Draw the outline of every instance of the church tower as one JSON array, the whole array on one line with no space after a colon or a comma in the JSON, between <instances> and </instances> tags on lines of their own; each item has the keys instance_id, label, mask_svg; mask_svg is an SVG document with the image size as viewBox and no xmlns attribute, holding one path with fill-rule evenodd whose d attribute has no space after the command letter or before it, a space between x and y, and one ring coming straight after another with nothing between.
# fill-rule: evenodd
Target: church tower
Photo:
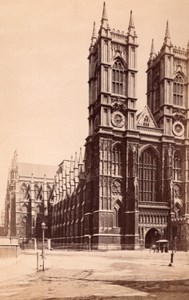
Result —
<instances>
[{"instance_id":1,"label":"church tower","mask_svg":"<svg viewBox=\"0 0 189 300\"><path fill-rule=\"evenodd\" d=\"M164 134L175 137L184 137L188 139L189 135L188 130L186 125L188 121L187 112L189 105L188 83L189 81L188 66L189 44L186 50L173 46L171 40L168 21L167 22L163 46L158 54L155 53L153 40L152 44L150 56L148 63L147 78L147 102L160 128L163 128ZM178 123L179 119L181 122Z\"/></svg>"},{"instance_id":2,"label":"church tower","mask_svg":"<svg viewBox=\"0 0 189 300\"><path fill-rule=\"evenodd\" d=\"M93 244L99 248L104 244L110 244L112 247L123 248L127 245L137 245L138 233L137 223L138 211L135 205L135 194L133 182L134 174L133 176L134 168L130 173L128 163L128 152L136 145L132 143L139 138L136 129L136 99L137 55L137 37L131 10L128 31L127 32L111 30L107 15L105 2L104 2L100 28L97 35L95 22L93 28L91 42L89 50L89 102L89 134L86 140L86 200L85 223L85 235L92 237Z\"/></svg>"},{"instance_id":3,"label":"church tower","mask_svg":"<svg viewBox=\"0 0 189 300\"><path fill-rule=\"evenodd\" d=\"M182 231L189 217L189 169L189 43L186 49L174 46L171 41L168 21L166 27L164 41L160 52L156 55L154 48L154 40L152 44L150 56L148 63L147 76L147 102L159 127L162 129L162 156L163 160L167 165L166 169L167 177L164 182L168 182L170 192L166 193L170 203L170 224L169 228L171 228L170 237L171 240L182 235Z\"/></svg>"}]
</instances>

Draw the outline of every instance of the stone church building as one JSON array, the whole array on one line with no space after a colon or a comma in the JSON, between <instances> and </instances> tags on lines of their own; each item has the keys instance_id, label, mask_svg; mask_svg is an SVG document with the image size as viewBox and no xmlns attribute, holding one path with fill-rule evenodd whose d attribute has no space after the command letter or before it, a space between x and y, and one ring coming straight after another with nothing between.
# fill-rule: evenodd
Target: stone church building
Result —
<instances>
[{"instance_id":1,"label":"stone church building","mask_svg":"<svg viewBox=\"0 0 189 300\"><path fill-rule=\"evenodd\" d=\"M122 249L137 249L141 247L149 247L159 239L168 239L172 248L189 249L189 43L186 49L173 46L167 22L164 39L160 51L155 53L153 40L147 66L147 104L141 113L137 113L136 107L137 67L137 60L138 42L133 17L131 11L127 33L120 31L111 30L107 16L105 4L104 4L100 27L98 33L94 24L88 58L89 62L89 102L88 106L89 114L89 133L86 139L84 160L81 153L68 161L64 160L58 168L54 185L51 234L54 244L66 245L91 243L92 249L99 249L104 247ZM44 193L48 185L52 190L52 182L49 176L49 182L43 178ZM48 203L46 195L44 197L44 206Z\"/></svg>"},{"instance_id":2,"label":"stone church building","mask_svg":"<svg viewBox=\"0 0 189 300\"><path fill-rule=\"evenodd\" d=\"M54 238L62 239L62 243L82 243L90 239L93 248L100 248L107 244L110 248L135 249L142 247L148 247L159 239L169 239L171 247L189 247L189 122L189 44L186 50L173 46L170 36L168 22L166 26L165 36L159 54L155 53L153 40L147 67L147 104L139 115L136 110L137 60L138 43L133 18L131 11L127 34L121 31L111 30L107 16L105 4L104 4L100 28L97 35L94 24L88 59L89 63L89 134L86 140L84 166L77 175L77 185L72 178L72 191L66 184L65 170L62 163L59 169L59 178L55 184L59 194L54 203L52 234ZM63 191L59 197L63 185ZM71 181L67 178L67 183Z\"/></svg>"},{"instance_id":3,"label":"stone church building","mask_svg":"<svg viewBox=\"0 0 189 300\"><path fill-rule=\"evenodd\" d=\"M57 168L58 167L26 163L19 161L17 151L15 151L9 172L9 177L7 181L7 189L5 203L5 235L11 237L17 237L21 241L27 242L33 238L41 238L42 232L41 223L45 222L47 227L46 232L46 237L51 237L52 209L54 198L54 178Z\"/></svg>"}]
</instances>

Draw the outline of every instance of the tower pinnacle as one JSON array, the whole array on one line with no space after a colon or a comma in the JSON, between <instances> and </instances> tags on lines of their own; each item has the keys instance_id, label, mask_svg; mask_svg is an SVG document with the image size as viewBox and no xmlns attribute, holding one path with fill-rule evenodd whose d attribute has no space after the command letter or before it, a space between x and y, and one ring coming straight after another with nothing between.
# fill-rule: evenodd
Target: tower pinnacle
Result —
<instances>
[{"instance_id":1,"label":"tower pinnacle","mask_svg":"<svg viewBox=\"0 0 189 300\"><path fill-rule=\"evenodd\" d=\"M104 1L103 5L103 9L102 16L101 23L103 23L103 21L108 21L107 16L106 8L106 4Z\"/></svg>"},{"instance_id":2,"label":"tower pinnacle","mask_svg":"<svg viewBox=\"0 0 189 300\"><path fill-rule=\"evenodd\" d=\"M96 25L94 21L93 26L93 28L91 40L91 46L94 46L95 43L97 38L96 29Z\"/></svg>"},{"instance_id":3,"label":"tower pinnacle","mask_svg":"<svg viewBox=\"0 0 189 300\"><path fill-rule=\"evenodd\" d=\"M170 38L169 26L168 21L167 19L166 27L165 38Z\"/></svg>"},{"instance_id":4,"label":"tower pinnacle","mask_svg":"<svg viewBox=\"0 0 189 300\"><path fill-rule=\"evenodd\" d=\"M132 9L130 12L130 17L128 29L128 33L131 37L135 39L136 38L137 38L136 32L135 31L135 27L133 18Z\"/></svg>"},{"instance_id":5,"label":"tower pinnacle","mask_svg":"<svg viewBox=\"0 0 189 300\"><path fill-rule=\"evenodd\" d=\"M153 60L154 59L156 55L154 45L154 39L152 39L151 49L150 54L150 60Z\"/></svg>"},{"instance_id":6,"label":"tower pinnacle","mask_svg":"<svg viewBox=\"0 0 189 300\"><path fill-rule=\"evenodd\" d=\"M130 18L129 25L128 29L133 28L135 28L134 23L132 12L132 9L130 12Z\"/></svg>"},{"instance_id":7,"label":"tower pinnacle","mask_svg":"<svg viewBox=\"0 0 189 300\"><path fill-rule=\"evenodd\" d=\"M107 30L108 28L109 30L108 17L107 19L106 5L104 1L103 8L103 9L101 21L101 28L103 28Z\"/></svg>"},{"instance_id":8,"label":"tower pinnacle","mask_svg":"<svg viewBox=\"0 0 189 300\"><path fill-rule=\"evenodd\" d=\"M166 23L166 28L164 42L165 45L170 45L171 43L170 35L169 26L168 19Z\"/></svg>"}]
</instances>

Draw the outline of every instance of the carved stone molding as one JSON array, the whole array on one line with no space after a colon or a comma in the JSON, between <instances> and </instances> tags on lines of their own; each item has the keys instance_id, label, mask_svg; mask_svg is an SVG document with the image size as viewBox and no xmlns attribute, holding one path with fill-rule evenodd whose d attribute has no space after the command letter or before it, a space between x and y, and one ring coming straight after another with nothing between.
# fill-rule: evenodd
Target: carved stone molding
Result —
<instances>
[{"instance_id":1,"label":"carved stone molding","mask_svg":"<svg viewBox=\"0 0 189 300\"><path fill-rule=\"evenodd\" d=\"M118 100L113 103L112 108L111 107L112 112L117 111L119 111L123 113L126 111L126 106L123 102L118 99Z\"/></svg>"}]
</instances>

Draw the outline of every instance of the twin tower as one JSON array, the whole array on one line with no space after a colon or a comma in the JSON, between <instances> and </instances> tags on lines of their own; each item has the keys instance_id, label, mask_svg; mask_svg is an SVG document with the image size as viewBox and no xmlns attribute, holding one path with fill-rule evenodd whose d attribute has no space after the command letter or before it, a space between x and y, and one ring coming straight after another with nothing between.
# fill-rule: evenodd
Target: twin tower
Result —
<instances>
[{"instance_id":1,"label":"twin tower","mask_svg":"<svg viewBox=\"0 0 189 300\"><path fill-rule=\"evenodd\" d=\"M147 104L142 112L138 114L136 110L137 58L138 43L132 12L130 14L128 32L116 31L110 28L104 3L100 28L97 34L94 24L89 53L89 133L86 140L85 161L85 169L76 191L71 196L61 200L62 210L72 216L66 220L61 219L61 230L60 235L56 229L60 225L56 215L59 209L58 203L54 205L53 234L57 237L62 237L65 242L85 242L90 237L93 248L100 248L107 244L109 248L134 249L141 247L148 247L158 239L164 238L169 240L172 247L176 242L183 248L189 247L188 234L182 235L188 230L189 214L189 55L189 43L186 49L176 48L172 43L167 22L164 40L160 51L157 55L154 50L153 41L149 59L147 63Z\"/></svg>"}]
</instances>

